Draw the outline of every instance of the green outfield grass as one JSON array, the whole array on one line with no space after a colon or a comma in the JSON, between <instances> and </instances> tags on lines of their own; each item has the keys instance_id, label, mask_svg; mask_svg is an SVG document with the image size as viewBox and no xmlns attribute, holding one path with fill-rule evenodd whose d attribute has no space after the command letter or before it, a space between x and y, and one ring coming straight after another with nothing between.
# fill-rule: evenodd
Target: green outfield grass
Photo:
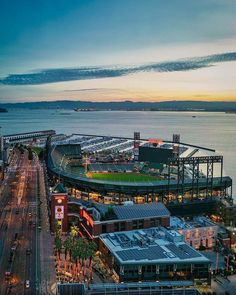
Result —
<instances>
[{"instance_id":1,"label":"green outfield grass","mask_svg":"<svg viewBox=\"0 0 236 295\"><path fill-rule=\"evenodd\" d=\"M38 156L43 150L43 148L39 147L33 147L31 148L33 152L35 152Z\"/></svg>"},{"instance_id":2,"label":"green outfield grass","mask_svg":"<svg viewBox=\"0 0 236 295\"><path fill-rule=\"evenodd\" d=\"M143 182L160 180L160 178L154 176L137 173L97 173L89 172L88 174L87 172L87 177L98 180L111 181L115 181L120 182L118 181L127 182Z\"/></svg>"}]
</instances>

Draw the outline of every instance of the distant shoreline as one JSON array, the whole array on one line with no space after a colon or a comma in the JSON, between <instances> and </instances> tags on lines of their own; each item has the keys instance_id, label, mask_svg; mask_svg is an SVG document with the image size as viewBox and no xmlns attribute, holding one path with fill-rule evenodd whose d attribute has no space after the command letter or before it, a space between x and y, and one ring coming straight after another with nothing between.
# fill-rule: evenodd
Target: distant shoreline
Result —
<instances>
[{"instance_id":1,"label":"distant shoreline","mask_svg":"<svg viewBox=\"0 0 236 295\"><path fill-rule=\"evenodd\" d=\"M79 113L103 112L182 112L189 113L193 112L198 113L212 113L216 112L219 113L232 114L236 114L236 111L215 110L208 110L188 109L157 109L159 110L153 109L104 109L84 110L80 110L76 111L72 109L64 108L54 108L34 107L27 107L29 108L23 107L14 107L4 111L0 111L0 113L8 113L9 111L20 110L24 111L31 110L44 110L59 111L57 112L63 111L72 112L69 114L78 112Z\"/></svg>"},{"instance_id":2,"label":"distant shoreline","mask_svg":"<svg viewBox=\"0 0 236 295\"><path fill-rule=\"evenodd\" d=\"M236 101L229 102L219 101L169 101L151 102L119 101L101 102L87 101L78 101L65 100L61 101L46 101L14 103L1 103L0 108L9 110L14 109L38 109L65 110L79 112L109 111L151 111L149 112L157 111L178 112L176 111L185 112L215 112L236 113Z\"/></svg>"}]
</instances>

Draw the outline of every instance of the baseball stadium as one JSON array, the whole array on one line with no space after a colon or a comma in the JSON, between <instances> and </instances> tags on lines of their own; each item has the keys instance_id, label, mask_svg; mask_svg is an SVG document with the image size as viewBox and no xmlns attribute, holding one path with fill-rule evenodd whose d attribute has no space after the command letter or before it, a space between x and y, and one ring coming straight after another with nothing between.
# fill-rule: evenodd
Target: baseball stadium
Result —
<instances>
[{"instance_id":1,"label":"baseball stadium","mask_svg":"<svg viewBox=\"0 0 236 295\"><path fill-rule=\"evenodd\" d=\"M232 178L223 175L223 156L218 154L212 149L180 142L180 136L174 133L172 142L156 139L140 139L140 132L135 132L133 138L78 134L74 134L65 140L55 142L52 137L47 140L47 165L48 171L54 183L61 182L69 189L70 194L79 199L106 204L121 204L128 201L136 203L162 202L173 212L196 209L196 213L213 210L222 199L232 200Z\"/></svg>"}]
</instances>

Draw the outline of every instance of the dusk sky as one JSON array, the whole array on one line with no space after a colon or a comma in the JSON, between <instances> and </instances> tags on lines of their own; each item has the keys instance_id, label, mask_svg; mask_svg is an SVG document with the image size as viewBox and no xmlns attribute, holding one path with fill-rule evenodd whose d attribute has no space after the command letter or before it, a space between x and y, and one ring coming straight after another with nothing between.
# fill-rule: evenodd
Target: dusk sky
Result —
<instances>
[{"instance_id":1,"label":"dusk sky","mask_svg":"<svg viewBox=\"0 0 236 295\"><path fill-rule=\"evenodd\" d=\"M109 101L122 100L156 101L173 100L221 100L236 101L236 0L89 0L20 0L2 0L0 6L0 102L13 102L70 99L75 100Z\"/></svg>"}]
</instances>

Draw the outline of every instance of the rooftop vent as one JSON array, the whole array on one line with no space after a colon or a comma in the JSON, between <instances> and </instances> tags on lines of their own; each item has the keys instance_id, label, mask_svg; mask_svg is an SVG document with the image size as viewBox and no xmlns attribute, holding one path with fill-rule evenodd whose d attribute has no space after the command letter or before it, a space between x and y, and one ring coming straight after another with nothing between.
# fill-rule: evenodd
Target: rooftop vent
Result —
<instances>
[{"instance_id":1,"label":"rooftop vent","mask_svg":"<svg viewBox=\"0 0 236 295\"><path fill-rule=\"evenodd\" d=\"M125 206L130 206L134 204L133 201L126 201L122 204Z\"/></svg>"}]
</instances>

